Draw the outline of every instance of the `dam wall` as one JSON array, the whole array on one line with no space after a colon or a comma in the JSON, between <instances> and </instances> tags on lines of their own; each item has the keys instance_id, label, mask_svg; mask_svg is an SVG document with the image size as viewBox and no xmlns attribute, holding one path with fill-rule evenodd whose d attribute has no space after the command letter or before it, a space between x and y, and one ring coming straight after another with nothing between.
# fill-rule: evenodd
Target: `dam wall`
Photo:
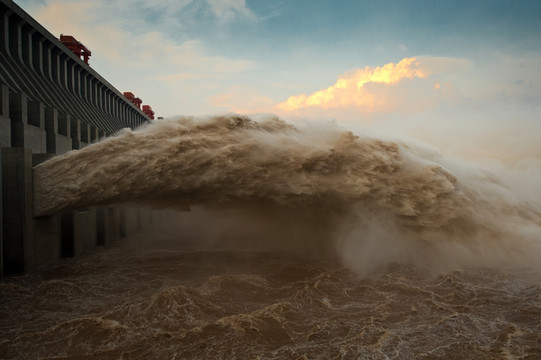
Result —
<instances>
[{"instance_id":1,"label":"dam wall","mask_svg":"<svg viewBox=\"0 0 541 360\"><path fill-rule=\"evenodd\" d=\"M19 274L52 266L62 258L77 256L98 246L105 245L119 238L140 230L149 225L147 209L108 207L94 207L64 211L44 217L35 217L33 213L33 167L54 156L82 148L116 133L124 128L135 129L150 121L149 117L93 69L11 0L0 0L0 182L1 186L0 197L0 277Z\"/></svg>"}]
</instances>

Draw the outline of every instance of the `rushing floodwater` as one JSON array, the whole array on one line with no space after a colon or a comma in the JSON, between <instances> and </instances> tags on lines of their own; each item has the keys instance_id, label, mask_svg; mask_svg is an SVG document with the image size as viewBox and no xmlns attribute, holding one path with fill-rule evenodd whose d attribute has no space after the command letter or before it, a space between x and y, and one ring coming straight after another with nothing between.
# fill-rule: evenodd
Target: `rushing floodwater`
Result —
<instances>
[{"instance_id":1,"label":"rushing floodwater","mask_svg":"<svg viewBox=\"0 0 541 360\"><path fill-rule=\"evenodd\" d=\"M541 255L541 208L535 197L528 197L488 170L445 158L434 150L415 144L358 136L332 125L296 127L274 118L257 122L245 117L227 116L199 120L188 118L158 122L138 132L126 131L118 136L46 162L35 169L36 212L44 215L66 208L130 202L192 210L172 215L152 229L46 271L0 282L0 359L387 359L541 359L541 295L539 259Z\"/></svg>"}]
</instances>

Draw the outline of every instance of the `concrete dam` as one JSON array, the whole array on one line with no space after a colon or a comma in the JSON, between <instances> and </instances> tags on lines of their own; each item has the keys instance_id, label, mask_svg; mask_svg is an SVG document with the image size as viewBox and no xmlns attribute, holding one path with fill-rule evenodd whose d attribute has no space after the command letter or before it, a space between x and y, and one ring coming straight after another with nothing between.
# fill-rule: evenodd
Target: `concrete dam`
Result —
<instances>
[{"instance_id":1,"label":"concrete dam","mask_svg":"<svg viewBox=\"0 0 541 360\"><path fill-rule=\"evenodd\" d=\"M1 150L0 234L1 238L0 277L23 273L55 265L61 258L76 256L98 245L103 245L140 228L152 221L150 213L142 209L111 207L92 207L74 210L67 210L47 216L34 217L33 167L46 160L74 149L81 149L90 144L112 135L124 128L138 128L153 119L153 112L147 104L141 110L141 100L130 93L121 93L88 65L88 58L92 53L72 36L61 35L59 40L11 0L0 0L0 144Z\"/></svg>"}]
</instances>

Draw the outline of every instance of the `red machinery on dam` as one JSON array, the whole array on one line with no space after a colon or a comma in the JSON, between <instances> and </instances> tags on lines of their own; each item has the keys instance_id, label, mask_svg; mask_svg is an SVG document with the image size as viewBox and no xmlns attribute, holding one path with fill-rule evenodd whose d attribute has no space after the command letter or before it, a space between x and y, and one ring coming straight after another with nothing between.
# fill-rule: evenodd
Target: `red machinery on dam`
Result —
<instances>
[{"instance_id":1,"label":"red machinery on dam","mask_svg":"<svg viewBox=\"0 0 541 360\"><path fill-rule=\"evenodd\" d=\"M70 50L76 55L80 57L88 66L89 62L89 58L91 55L91 51L80 42L76 40L73 36L69 35L65 35L61 34L60 37L60 41Z\"/></svg>"},{"instance_id":2,"label":"red machinery on dam","mask_svg":"<svg viewBox=\"0 0 541 360\"><path fill-rule=\"evenodd\" d=\"M131 92L124 92L124 96L133 103L140 109L141 109L142 100L138 97L134 97L136 96ZM142 105L142 110L149 118L153 120L154 118L155 113L150 105Z\"/></svg>"}]
</instances>

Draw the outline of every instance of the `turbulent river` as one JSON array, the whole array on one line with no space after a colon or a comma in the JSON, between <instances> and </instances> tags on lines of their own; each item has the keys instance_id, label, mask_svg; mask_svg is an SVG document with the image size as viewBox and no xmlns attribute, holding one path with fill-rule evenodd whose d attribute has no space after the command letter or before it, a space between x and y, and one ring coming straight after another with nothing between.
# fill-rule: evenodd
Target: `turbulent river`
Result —
<instances>
[{"instance_id":1,"label":"turbulent river","mask_svg":"<svg viewBox=\"0 0 541 360\"><path fill-rule=\"evenodd\" d=\"M538 260L541 255L541 208L534 197L528 197L487 169L446 158L433 149L418 144L359 136L333 125L296 127L274 117L255 121L247 117L225 116L203 119L184 118L161 121L136 132L126 131L117 136L51 160L35 168L36 212L42 216L65 208L125 203L184 210L164 212L153 228L76 259L65 260L56 268L0 282L0 359L9 359L497 359L541 359L541 273Z\"/></svg>"}]
</instances>

